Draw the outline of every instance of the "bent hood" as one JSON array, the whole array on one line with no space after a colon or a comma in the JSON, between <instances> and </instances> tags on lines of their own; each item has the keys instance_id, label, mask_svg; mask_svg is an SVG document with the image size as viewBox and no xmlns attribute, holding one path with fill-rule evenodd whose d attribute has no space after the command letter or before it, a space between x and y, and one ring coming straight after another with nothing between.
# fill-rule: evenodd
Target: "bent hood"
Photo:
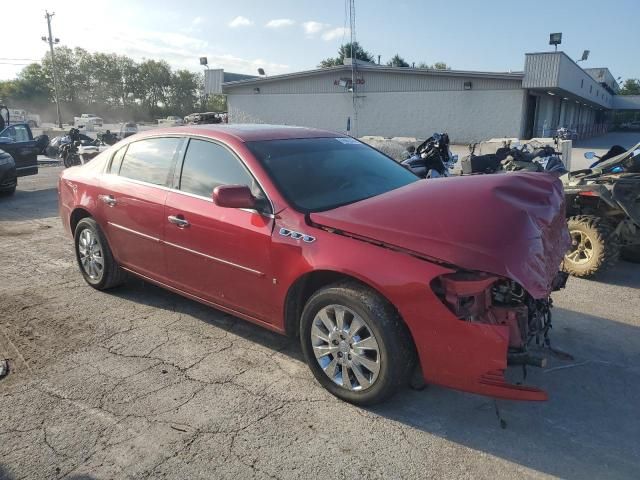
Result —
<instances>
[{"instance_id":1,"label":"bent hood","mask_svg":"<svg viewBox=\"0 0 640 480\"><path fill-rule=\"evenodd\" d=\"M570 240L566 224L563 187L556 177L542 173L512 173L505 174L452 177L417 182L372 198L323 212L310 214L311 221L320 226L327 227L466 269L496 274L517 281L535 298L544 298L550 294L552 282L570 245Z\"/></svg>"}]
</instances>

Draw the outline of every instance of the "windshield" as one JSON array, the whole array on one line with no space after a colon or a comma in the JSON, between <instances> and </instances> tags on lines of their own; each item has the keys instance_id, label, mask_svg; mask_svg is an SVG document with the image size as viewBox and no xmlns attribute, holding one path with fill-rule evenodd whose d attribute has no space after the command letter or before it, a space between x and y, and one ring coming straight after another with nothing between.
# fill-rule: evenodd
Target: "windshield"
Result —
<instances>
[{"instance_id":1,"label":"windshield","mask_svg":"<svg viewBox=\"0 0 640 480\"><path fill-rule=\"evenodd\" d=\"M261 163L283 195L297 210L304 212L317 212L352 203L396 189L419 180L415 175L378 151L350 137L339 138L315 138L276 140L247 142L247 146Z\"/></svg>"}]
</instances>

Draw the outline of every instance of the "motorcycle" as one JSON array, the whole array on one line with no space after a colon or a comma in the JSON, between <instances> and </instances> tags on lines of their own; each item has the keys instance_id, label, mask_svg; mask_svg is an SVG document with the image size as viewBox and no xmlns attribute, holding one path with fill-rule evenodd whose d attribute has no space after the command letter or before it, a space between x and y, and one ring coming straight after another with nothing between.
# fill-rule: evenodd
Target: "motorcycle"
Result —
<instances>
[{"instance_id":1,"label":"motorcycle","mask_svg":"<svg viewBox=\"0 0 640 480\"><path fill-rule=\"evenodd\" d=\"M421 178L430 178L447 177L451 175L451 171L458 160L458 156L452 154L449 148L449 136L445 133L435 133L417 147L411 156L400 163L408 169Z\"/></svg>"},{"instance_id":2,"label":"motorcycle","mask_svg":"<svg viewBox=\"0 0 640 480\"><path fill-rule=\"evenodd\" d=\"M79 129L71 128L68 135L70 141L60 146L60 158L62 158L64 166L67 168L78 165L84 165L103 151L110 147L100 139L95 139L89 144L82 145Z\"/></svg>"},{"instance_id":3,"label":"motorcycle","mask_svg":"<svg viewBox=\"0 0 640 480\"><path fill-rule=\"evenodd\" d=\"M519 143L513 144L509 141L505 141L503 146L497 149L495 154L474 155L478 144L474 143L469 146L470 154L461 160L462 174L476 174L480 173L489 174L504 171L518 171L522 170L553 173L557 175L562 175L567 171L561 158L561 152L556 151L554 147L536 142L520 145Z\"/></svg>"},{"instance_id":4,"label":"motorcycle","mask_svg":"<svg viewBox=\"0 0 640 480\"><path fill-rule=\"evenodd\" d=\"M562 177L566 199L569 232L572 239L572 248L565 257L563 266L565 271L578 277L589 277L615 264L620 257L631 262L640 263L640 143L625 151L623 147L615 146L588 169L571 172ZM592 159L596 157L594 152L585 152L585 158ZM624 151L615 155L621 147Z\"/></svg>"}]
</instances>

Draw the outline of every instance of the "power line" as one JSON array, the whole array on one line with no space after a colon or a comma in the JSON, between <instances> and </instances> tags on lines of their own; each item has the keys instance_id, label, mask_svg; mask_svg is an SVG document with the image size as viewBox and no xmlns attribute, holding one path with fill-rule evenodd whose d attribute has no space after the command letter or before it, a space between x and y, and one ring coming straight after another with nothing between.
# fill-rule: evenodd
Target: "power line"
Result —
<instances>
[{"instance_id":1,"label":"power line","mask_svg":"<svg viewBox=\"0 0 640 480\"><path fill-rule=\"evenodd\" d=\"M10 58L0 57L0 60L5 61L23 61L38 62L39 60L27 58Z\"/></svg>"}]
</instances>

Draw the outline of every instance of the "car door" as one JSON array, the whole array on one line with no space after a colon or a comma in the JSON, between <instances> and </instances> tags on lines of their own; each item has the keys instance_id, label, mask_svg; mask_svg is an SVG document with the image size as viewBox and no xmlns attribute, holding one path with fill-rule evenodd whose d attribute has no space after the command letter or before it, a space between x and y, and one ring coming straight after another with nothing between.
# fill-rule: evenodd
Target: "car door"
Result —
<instances>
[{"instance_id":1,"label":"car door","mask_svg":"<svg viewBox=\"0 0 640 480\"><path fill-rule=\"evenodd\" d=\"M212 302L268 322L277 310L272 294L271 241L273 222L270 203L239 157L224 145L210 141L191 138L188 143L181 167L176 169L176 188L168 193L165 203L165 242L167 265L167 275L176 287ZM217 185L239 184L251 186L255 196L263 199L262 214L255 211L217 207L212 200L212 192Z\"/></svg>"},{"instance_id":2,"label":"car door","mask_svg":"<svg viewBox=\"0 0 640 480\"><path fill-rule=\"evenodd\" d=\"M7 127L0 135L0 149L4 150L13 157L16 165L16 172L18 177L29 175L38 174L38 169L37 158L38 150L35 139L33 140L31 132L27 125L17 124Z\"/></svg>"},{"instance_id":3,"label":"car door","mask_svg":"<svg viewBox=\"0 0 640 480\"><path fill-rule=\"evenodd\" d=\"M134 142L116 151L111 161L108 173L102 176L99 197L99 203L105 228L115 257L121 265L138 273L160 281L164 281L166 272L162 239L165 220L164 203L182 139L177 137L155 137Z\"/></svg>"}]
</instances>

